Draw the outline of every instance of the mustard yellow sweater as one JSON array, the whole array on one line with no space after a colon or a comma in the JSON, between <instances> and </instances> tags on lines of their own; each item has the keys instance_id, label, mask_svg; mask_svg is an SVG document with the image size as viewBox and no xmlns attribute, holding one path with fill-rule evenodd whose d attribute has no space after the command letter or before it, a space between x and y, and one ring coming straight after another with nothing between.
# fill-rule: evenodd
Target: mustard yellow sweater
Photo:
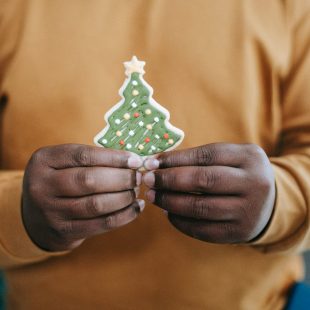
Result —
<instances>
[{"instance_id":1,"label":"mustard yellow sweater","mask_svg":"<svg viewBox=\"0 0 310 310\"><path fill-rule=\"evenodd\" d=\"M10 309L217 309L267 309L277 310L283 307L289 287L303 276L302 262L297 254L310 246L310 1L306 0L216 0L12 0L0 0L0 157L0 268L5 269L9 290L8 303ZM92 144L93 137L104 125L103 114L119 100L118 90L125 79L122 62L131 59L132 54L147 62L145 79L153 86L155 99L171 111L171 123L185 131L186 137L181 149L213 142L255 143L263 147L270 157L276 175L277 195L273 217L264 235L255 243L238 246L209 244L190 238L173 229L160 209L150 205L139 219L119 230L90 239L75 250L66 254L44 252L32 243L23 227L20 210L23 170L32 152L41 146L65 143Z\"/></svg>"}]
</instances>

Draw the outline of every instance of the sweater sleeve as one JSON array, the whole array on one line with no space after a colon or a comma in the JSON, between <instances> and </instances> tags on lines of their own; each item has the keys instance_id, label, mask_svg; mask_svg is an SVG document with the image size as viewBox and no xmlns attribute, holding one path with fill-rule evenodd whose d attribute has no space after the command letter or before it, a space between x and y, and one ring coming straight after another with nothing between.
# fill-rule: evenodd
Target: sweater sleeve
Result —
<instances>
[{"instance_id":1,"label":"sweater sleeve","mask_svg":"<svg viewBox=\"0 0 310 310\"><path fill-rule=\"evenodd\" d=\"M281 87L282 91L282 134L280 140L281 149L278 157L270 158L275 174L277 195L272 218L264 234L252 245L265 252L273 251L294 253L303 251L310 248L310 10L304 10L297 20L288 25L291 29L291 59L290 70L283 79ZM297 10L290 10L291 14L295 14Z\"/></svg>"},{"instance_id":2,"label":"sweater sleeve","mask_svg":"<svg viewBox=\"0 0 310 310\"><path fill-rule=\"evenodd\" d=\"M44 259L52 255L50 253L39 249L30 239L23 225L21 213L21 199L23 172L21 171L0 171L0 267L3 268L30 263Z\"/></svg>"},{"instance_id":3,"label":"sweater sleeve","mask_svg":"<svg viewBox=\"0 0 310 310\"><path fill-rule=\"evenodd\" d=\"M0 269L31 263L45 259L51 256L59 255L64 253L53 253L44 251L39 248L32 242L25 229L23 224L21 212L21 204L23 173L22 171L3 171L0 166ZM5 116L5 96L2 92L2 80L10 63L10 60L14 54L17 48L20 34L22 30L24 16L28 1L21 0L15 1L0 0L0 138L2 125L1 122ZM0 144L0 158L5 146Z\"/></svg>"}]
</instances>

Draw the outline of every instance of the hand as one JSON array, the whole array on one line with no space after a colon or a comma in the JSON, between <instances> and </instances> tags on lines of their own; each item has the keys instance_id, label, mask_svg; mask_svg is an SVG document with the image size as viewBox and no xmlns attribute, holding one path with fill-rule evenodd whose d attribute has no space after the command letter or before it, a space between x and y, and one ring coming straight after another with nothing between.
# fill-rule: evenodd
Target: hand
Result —
<instances>
[{"instance_id":1,"label":"hand","mask_svg":"<svg viewBox=\"0 0 310 310\"><path fill-rule=\"evenodd\" d=\"M180 231L192 237L209 242L220 243L236 243L247 242L257 237L265 228L272 214L275 198L275 182L271 165L264 151L256 145L248 144L240 145L219 143L206 145L191 149L163 153L156 157L145 162L145 168L149 170L161 168L155 171L144 174L143 181L149 187L153 189L146 193L148 200L167 211L170 222Z\"/></svg>"},{"instance_id":2,"label":"hand","mask_svg":"<svg viewBox=\"0 0 310 310\"><path fill-rule=\"evenodd\" d=\"M142 164L140 157L132 153L83 145L69 144L43 148L33 154L26 168L23 187L22 214L25 227L32 240L41 248L51 251L60 251L73 249L79 245L88 237L107 232L122 226L134 220L144 208L144 201L136 200L135 189L141 182L141 174L129 168L139 168Z\"/></svg>"}]
</instances>

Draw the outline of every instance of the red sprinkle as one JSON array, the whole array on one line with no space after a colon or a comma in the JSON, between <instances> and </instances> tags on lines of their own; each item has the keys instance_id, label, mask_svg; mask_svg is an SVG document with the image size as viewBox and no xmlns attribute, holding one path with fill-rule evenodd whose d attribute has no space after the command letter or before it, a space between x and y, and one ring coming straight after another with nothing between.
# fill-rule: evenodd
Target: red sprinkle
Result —
<instances>
[{"instance_id":1,"label":"red sprinkle","mask_svg":"<svg viewBox=\"0 0 310 310\"><path fill-rule=\"evenodd\" d=\"M136 118L137 118L141 115L137 112L132 115Z\"/></svg>"},{"instance_id":2,"label":"red sprinkle","mask_svg":"<svg viewBox=\"0 0 310 310\"><path fill-rule=\"evenodd\" d=\"M124 140L120 140L119 143L120 145L124 145L125 144Z\"/></svg>"},{"instance_id":3,"label":"red sprinkle","mask_svg":"<svg viewBox=\"0 0 310 310\"><path fill-rule=\"evenodd\" d=\"M149 143L150 142L150 138L148 137L146 137L145 140L146 143Z\"/></svg>"},{"instance_id":4,"label":"red sprinkle","mask_svg":"<svg viewBox=\"0 0 310 310\"><path fill-rule=\"evenodd\" d=\"M163 136L164 139L168 139L169 138L169 134L167 133L166 132Z\"/></svg>"}]
</instances>

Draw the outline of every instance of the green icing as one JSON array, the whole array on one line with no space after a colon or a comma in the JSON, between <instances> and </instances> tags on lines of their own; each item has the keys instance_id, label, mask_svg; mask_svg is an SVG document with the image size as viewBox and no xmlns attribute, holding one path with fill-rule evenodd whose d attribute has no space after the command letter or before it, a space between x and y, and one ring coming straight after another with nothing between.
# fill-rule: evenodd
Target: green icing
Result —
<instances>
[{"instance_id":1,"label":"green icing","mask_svg":"<svg viewBox=\"0 0 310 310\"><path fill-rule=\"evenodd\" d=\"M98 143L105 147L110 148L130 151L142 156L151 155L162 152L170 148L180 140L182 136L166 128L165 123L166 115L150 104L150 93L148 89L142 82L138 73L132 73L130 80L123 91L124 101L121 106L116 109L108 118L109 128L103 136L98 139ZM128 113L130 117L127 121L123 116ZM152 130L147 129L146 125L152 125ZM138 91L138 96L133 94L133 90ZM139 113L139 117L134 117L134 113ZM146 114L146 110L151 110L150 114ZM121 132L121 136L117 136L116 132ZM163 136L168 134L168 138ZM125 142L122 145L121 141Z\"/></svg>"}]
</instances>

